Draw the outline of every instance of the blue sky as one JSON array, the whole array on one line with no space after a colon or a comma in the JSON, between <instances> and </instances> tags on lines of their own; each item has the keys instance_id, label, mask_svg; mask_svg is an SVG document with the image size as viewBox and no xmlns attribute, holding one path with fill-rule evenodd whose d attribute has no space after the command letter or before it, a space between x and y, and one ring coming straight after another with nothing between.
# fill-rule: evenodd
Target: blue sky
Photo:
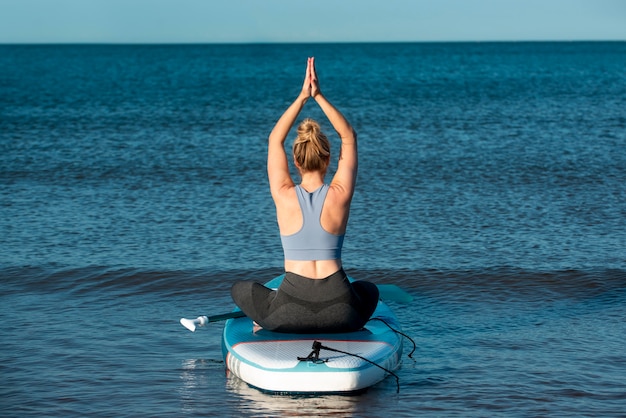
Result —
<instances>
[{"instance_id":1,"label":"blue sky","mask_svg":"<svg viewBox=\"0 0 626 418\"><path fill-rule=\"evenodd\" d=\"M331 42L396 41L588 40L626 40L626 0L317 0L313 1L291 0L0 0L0 43L93 43L148 43Z\"/></svg>"}]
</instances>

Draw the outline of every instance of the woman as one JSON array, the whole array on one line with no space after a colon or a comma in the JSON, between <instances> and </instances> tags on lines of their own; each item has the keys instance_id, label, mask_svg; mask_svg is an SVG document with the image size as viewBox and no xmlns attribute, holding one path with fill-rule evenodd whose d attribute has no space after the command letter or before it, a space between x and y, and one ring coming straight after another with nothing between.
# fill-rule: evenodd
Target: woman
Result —
<instances>
[{"instance_id":1,"label":"woman","mask_svg":"<svg viewBox=\"0 0 626 418\"><path fill-rule=\"evenodd\" d=\"M271 193L275 204L278 224L285 257L285 278L276 292L256 282L241 281L234 284L232 290L233 299L243 312L260 326L273 331L306 333L323 332L345 332L361 329L375 310L378 300L378 289L373 283L359 281L350 283L342 267L341 252L357 175L357 149L356 134L345 118L321 93L314 65L314 58L309 58L301 93L280 118L269 136L267 168ZM298 135L293 146L293 157L302 181L296 186L290 175L284 143L289 132L305 104L310 98L314 99L341 138L341 150L336 173L329 185L323 182L330 160L330 144L317 122L306 118L298 127Z\"/></svg>"}]
</instances>

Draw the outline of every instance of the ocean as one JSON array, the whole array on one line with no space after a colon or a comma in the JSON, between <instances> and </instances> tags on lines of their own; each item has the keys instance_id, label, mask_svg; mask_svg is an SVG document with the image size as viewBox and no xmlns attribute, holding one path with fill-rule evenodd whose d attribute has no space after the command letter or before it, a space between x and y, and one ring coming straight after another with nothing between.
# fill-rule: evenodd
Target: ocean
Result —
<instances>
[{"instance_id":1,"label":"ocean","mask_svg":"<svg viewBox=\"0 0 626 418\"><path fill-rule=\"evenodd\" d=\"M40 416L463 416L626 416L626 42L496 43L264 44L240 45L0 45L0 321L0 415L7 417ZM265 170L266 142L274 123L299 92L308 56L315 56L322 91L350 121L359 135L359 174L343 255L344 268L354 278L398 285L413 296L413 303L390 303L417 348L412 360L404 354L398 394L393 377L356 396L292 396L261 393L226 373L220 345L222 322L191 333L178 324L179 317L221 314L233 309L229 288L236 279L267 281L282 272L282 252ZM312 100L301 114L318 119L329 134L334 133ZM339 142L331 135L335 154Z\"/></svg>"}]
</instances>

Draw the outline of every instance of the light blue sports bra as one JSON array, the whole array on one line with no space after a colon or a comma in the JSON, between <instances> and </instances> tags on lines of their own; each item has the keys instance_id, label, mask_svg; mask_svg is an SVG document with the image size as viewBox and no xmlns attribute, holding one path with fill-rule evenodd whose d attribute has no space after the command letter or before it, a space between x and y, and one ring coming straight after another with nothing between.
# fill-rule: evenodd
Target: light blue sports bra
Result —
<instances>
[{"instance_id":1,"label":"light blue sports bra","mask_svg":"<svg viewBox=\"0 0 626 418\"><path fill-rule=\"evenodd\" d=\"M293 235L281 235L281 239L284 252L285 259L290 260L304 261L317 260L330 260L341 259L341 252L345 234L339 235L332 234L324 230L320 222L322 210L329 186L325 184L316 190L310 193L305 190L299 185L296 186L296 192L302 213L303 217L303 224L301 229Z\"/></svg>"}]
</instances>

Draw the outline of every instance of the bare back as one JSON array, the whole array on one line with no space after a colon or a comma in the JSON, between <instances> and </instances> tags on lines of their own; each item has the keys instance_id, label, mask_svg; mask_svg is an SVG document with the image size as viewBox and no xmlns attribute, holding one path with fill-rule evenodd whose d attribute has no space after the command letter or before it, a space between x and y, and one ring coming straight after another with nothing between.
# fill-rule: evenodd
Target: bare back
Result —
<instances>
[{"instance_id":1,"label":"bare back","mask_svg":"<svg viewBox=\"0 0 626 418\"><path fill-rule=\"evenodd\" d=\"M349 214L350 199L341 195L341 191L331 185L322 209L320 224L326 232L336 235L345 235ZM296 233L302 228L303 217L294 186L285 189L275 200L280 235L291 235ZM313 279L325 278L342 268L342 259L326 260L293 260L285 259L285 270ZM308 192L313 190L304 187Z\"/></svg>"},{"instance_id":2,"label":"bare back","mask_svg":"<svg viewBox=\"0 0 626 418\"><path fill-rule=\"evenodd\" d=\"M276 124L269 137L267 167L271 193L275 203L278 223L281 235L290 235L299 231L303 224L303 217L296 193L295 186L290 174L284 143L289 132L300 112L309 98L313 97L341 139L341 148L336 172L331 182L322 210L320 221L322 227L326 232L337 235L344 235L347 226L351 201L356 183L357 167L357 144L355 132L344 117L320 92L313 59L309 59L302 91L298 97L283 114ZM322 260L293 260L285 259L285 270L313 279L325 278L342 268L342 259ZM300 171L302 179L301 186L308 191L314 190L324 183L325 171Z\"/></svg>"}]
</instances>

